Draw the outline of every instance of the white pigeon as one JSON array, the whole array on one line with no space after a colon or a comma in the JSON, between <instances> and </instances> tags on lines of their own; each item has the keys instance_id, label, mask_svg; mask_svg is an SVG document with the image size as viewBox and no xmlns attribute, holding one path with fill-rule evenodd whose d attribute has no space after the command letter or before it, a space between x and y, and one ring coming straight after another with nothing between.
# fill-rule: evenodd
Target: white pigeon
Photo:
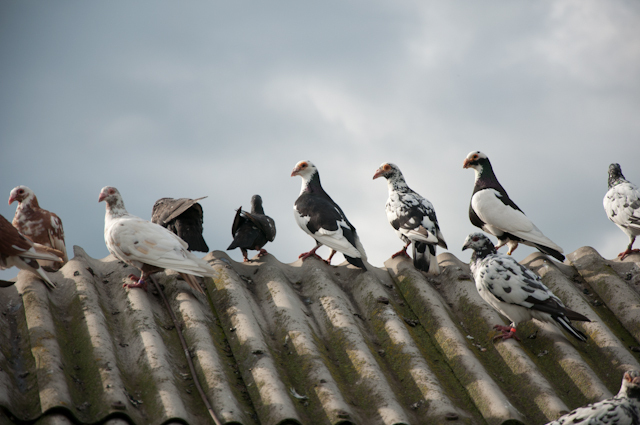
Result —
<instances>
[{"instance_id":1,"label":"white pigeon","mask_svg":"<svg viewBox=\"0 0 640 425\"><path fill-rule=\"evenodd\" d=\"M133 215L129 214L125 208L122 197L116 188L107 186L102 189L99 196L99 202L106 201L106 210L104 235L107 248L115 257L140 270L142 273L139 279L134 275L128 276L137 283L122 285L131 288L140 287L146 290L147 281L151 274L168 268L179 272L192 288L201 293L205 293L193 276L202 276L212 277L217 274L209 264L188 251L188 244L166 228Z\"/></svg>"},{"instance_id":2,"label":"white pigeon","mask_svg":"<svg viewBox=\"0 0 640 425\"><path fill-rule=\"evenodd\" d=\"M493 339L506 339L513 338L518 339L515 334L517 324L534 318L543 322L554 323L558 325L580 341L586 341L587 336L572 325L570 320L585 321L591 321L586 317L565 307L561 300L552 293L543 283L540 277L519 263L512 257L498 252L487 236L481 233L472 233L466 239L462 251L470 248L474 251L471 257L470 267L480 296L499 313L511 320L510 326L497 325L493 327L503 333Z\"/></svg>"},{"instance_id":3,"label":"white pigeon","mask_svg":"<svg viewBox=\"0 0 640 425\"><path fill-rule=\"evenodd\" d=\"M547 425L635 425L640 424L640 372L636 370L630 370L624 373L620 390L618 394L614 397L584 406L578 408L554 421L549 422Z\"/></svg>"},{"instance_id":4,"label":"white pigeon","mask_svg":"<svg viewBox=\"0 0 640 425\"><path fill-rule=\"evenodd\" d=\"M517 247L519 242L536 248L542 252L555 258L562 263L565 259L562 248L556 244L543 234L524 213L509 197L506 191L498 181L494 173L488 157L480 151L472 151L467 156L463 164L463 168L472 168L475 172L475 183L469 209L469 217L472 224L497 237L501 243L495 247L498 249L506 244L509 248L508 252L509 256Z\"/></svg>"},{"instance_id":5,"label":"white pigeon","mask_svg":"<svg viewBox=\"0 0 640 425\"><path fill-rule=\"evenodd\" d=\"M419 269L434 274L438 274L440 270L436 257L436 245L448 248L439 227L434 207L429 201L408 187L402 173L397 165L389 163L384 163L375 171L373 179L384 176L387 180L389 197L386 203L386 212L388 220L398 236L405 244L404 248L393 254L392 258L402 255L408 255L406 251L409 245L413 242L414 266Z\"/></svg>"},{"instance_id":6,"label":"white pigeon","mask_svg":"<svg viewBox=\"0 0 640 425\"><path fill-rule=\"evenodd\" d=\"M302 186L300 194L294 204L294 215L299 227L316 240L316 246L309 252L301 254L299 258L305 259L311 256L321 259L315 252L320 246L325 245L333 250L326 261L328 265L336 251L341 252L349 263L365 270L366 253L360 241L355 228L348 220L342 210L330 197L321 186L318 170L311 161L301 161L296 164L290 176L300 176L302 180Z\"/></svg>"},{"instance_id":7,"label":"white pigeon","mask_svg":"<svg viewBox=\"0 0 640 425\"><path fill-rule=\"evenodd\" d=\"M625 179L619 164L614 163L609 166L608 188L609 189L603 200L603 205L608 218L620 228L624 233L628 235L630 242L625 251L617 255L621 260L630 254L640 252L640 249L632 249L636 236L640 235L640 192L637 186Z\"/></svg>"}]
</instances>

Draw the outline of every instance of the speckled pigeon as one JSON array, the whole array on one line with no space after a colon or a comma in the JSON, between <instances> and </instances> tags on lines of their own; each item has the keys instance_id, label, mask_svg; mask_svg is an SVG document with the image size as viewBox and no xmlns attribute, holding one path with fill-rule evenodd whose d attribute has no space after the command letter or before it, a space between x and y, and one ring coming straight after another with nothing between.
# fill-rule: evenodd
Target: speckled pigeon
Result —
<instances>
[{"instance_id":1,"label":"speckled pigeon","mask_svg":"<svg viewBox=\"0 0 640 425\"><path fill-rule=\"evenodd\" d=\"M547 425L633 425L640 424L640 372L636 370L628 370L624 375L619 393L614 397L584 406L578 408L554 421L548 423Z\"/></svg>"},{"instance_id":2,"label":"speckled pigeon","mask_svg":"<svg viewBox=\"0 0 640 425\"><path fill-rule=\"evenodd\" d=\"M402 173L397 165L389 163L383 163L376 171L372 179L383 177L387 179L389 197L386 203L386 212L388 220L398 236L405 244L404 248L392 255L392 259L399 255L408 255L406 251L409 245L413 242L414 266L418 269L434 274L438 274L440 270L436 257L436 245L448 248L439 227L435 211L431 202L408 187Z\"/></svg>"},{"instance_id":3,"label":"speckled pigeon","mask_svg":"<svg viewBox=\"0 0 640 425\"><path fill-rule=\"evenodd\" d=\"M477 289L482 298L497 311L512 322L508 327L497 325L493 327L503 332L494 339L519 338L515 336L517 324L534 318L543 322L555 323L579 340L583 342L587 340L587 336L572 325L571 320L584 321L591 321L586 317L565 307L561 300L552 293L543 283L540 277L516 261L513 257L497 252L493 244L486 235L479 233L473 233L467 237L463 246L463 250L470 248L474 251L471 257L470 266Z\"/></svg>"},{"instance_id":4,"label":"speckled pigeon","mask_svg":"<svg viewBox=\"0 0 640 425\"><path fill-rule=\"evenodd\" d=\"M608 188L609 189L603 200L603 205L608 218L620 228L624 233L628 235L630 242L625 251L621 252L618 256L621 260L630 254L640 252L640 249L632 249L636 236L640 235L640 192L637 186L625 179L619 164L614 163L609 166Z\"/></svg>"}]
</instances>

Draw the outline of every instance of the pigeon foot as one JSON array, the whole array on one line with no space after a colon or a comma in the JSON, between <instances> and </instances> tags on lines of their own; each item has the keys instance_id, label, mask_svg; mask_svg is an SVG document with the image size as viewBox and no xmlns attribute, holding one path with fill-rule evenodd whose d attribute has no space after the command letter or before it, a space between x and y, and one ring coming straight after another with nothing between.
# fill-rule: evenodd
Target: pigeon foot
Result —
<instances>
[{"instance_id":1,"label":"pigeon foot","mask_svg":"<svg viewBox=\"0 0 640 425\"><path fill-rule=\"evenodd\" d=\"M622 260L626 257L631 254L640 252L640 249L626 249L625 251L617 255L620 260Z\"/></svg>"},{"instance_id":2,"label":"pigeon foot","mask_svg":"<svg viewBox=\"0 0 640 425\"><path fill-rule=\"evenodd\" d=\"M326 261L319 256L319 255L312 251L309 252L303 253L299 255L299 259L302 259L303 261L308 258L310 257L314 257L322 261Z\"/></svg>"},{"instance_id":3,"label":"pigeon foot","mask_svg":"<svg viewBox=\"0 0 640 425\"><path fill-rule=\"evenodd\" d=\"M405 246L405 248L393 254L392 254L391 258L395 258L401 255L403 255L410 258L409 254L406 251L407 248Z\"/></svg>"},{"instance_id":4,"label":"pigeon foot","mask_svg":"<svg viewBox=\"0 0 640 425\"><path fill-rule=\"evenodd\" d=\"M123 284L123 288L141 288L145 290L146 293L147 289L147 282L140 277L138 280L138 277L132 274L131 274L127 277L135 282L136 283L125 283Z\"/></svg>"},{"instance_id":5,"label":"pigeon foot","mask_svg":"<svg viewBox=\"0 0 640 425\"><path fill-rule=\"evenodd\" d=\"M514 339L518 341L522 341L517 337L516 332L516 328L514 327L508 326L496 325L495 324L494 329L501 331L501 334L498 335L493 338L494 341L500 339L504 340L513 338Z\"/></svg>"},{"instance_id":6,"label":"pigeon foot","mask_svg":"<svg viewBox=\"0 0 640 425\"><path fill-rule=\"evenodd\" d=\"M258 254L257 255L258 257L262 257L268 255L268 252L264 249L260 249Z\"/></svg>"}]
</instances>

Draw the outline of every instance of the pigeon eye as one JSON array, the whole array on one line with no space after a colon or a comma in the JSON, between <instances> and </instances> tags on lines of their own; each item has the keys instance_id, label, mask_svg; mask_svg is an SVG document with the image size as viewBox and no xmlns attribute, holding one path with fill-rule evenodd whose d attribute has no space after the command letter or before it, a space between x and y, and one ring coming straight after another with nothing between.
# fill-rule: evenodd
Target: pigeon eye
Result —
<instances>
[{"instance_id":1,"label":"pigeon eye","mask_svg":"<svg viewBox=\"0 0 640 425\"><path fill-rule=\"evenodd\" d=\"M307 163L302 163L301 166L301 168L306 168L307 167Z\"/></svg>"},{"instance_id":2,"label":"pigeon eye","mask_svg":"<svg viewBox=\"0 0 640 425\"><path fill-rule=\"evenodd\" d=\"M23 194L24 192L24 190L23 189L19 189L18 192L19 194Z\"/></svg>"},{"instance_id":3,"label":"pigeon eye","mask_svg":"<svg viewBox=\"0 0 640 425\"><path fill-rule=\"evenodd\" d=\"M474 237L471 239L475 242L477 242L479 239L479 237Z\"/></svg>"},{"instance_id":4,"label":"pigeon eye","mask_svg":"<svg viewBox=\"0 0 640 425\"><path fill-rule=\"evenodd\" d=\"M113 188L109 190L109 194L114 194L115 192L115 191Z\"/></svg>"},{"instance_id":5,"label":"pigeon eye","mask_svg":"<svg viewBox=\"0 0 640 425\"><path fill-rule=\"evenodd\" d=\"M391 169L390 165L389 164L385 164L383 168L385 172L386 171L390 171Z\"/></svg>"}]
</instances>

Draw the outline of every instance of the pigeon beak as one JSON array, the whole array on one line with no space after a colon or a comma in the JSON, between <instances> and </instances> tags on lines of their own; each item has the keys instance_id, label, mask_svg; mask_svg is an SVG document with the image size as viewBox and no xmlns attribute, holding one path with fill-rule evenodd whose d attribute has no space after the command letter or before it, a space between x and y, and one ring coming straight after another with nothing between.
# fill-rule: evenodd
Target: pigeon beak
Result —
<instances>
[{"instance_id":1,"label":"pigeon beak","mask_svg":"<svg viewBox=\"0 0 640 425\"><path fill-rule=\"evenodd\" d=\"M8 204L10 205L17 199L12 195L9 197Z\"/></svg>"},{"instance_id":2,"label":"pigeon beak","mask_svg":"<svg viewBox=\"0 0 640 425\"><path fill-rule=\"evenodd\" d=\"M471 161L467 158L466 157L463 163L463 169L466 169L471 167Z\"/></svg>"},{"instance_id":3,"label":"pigeon beak","mask_svg":"<svg viewBox=\"0 0 640 425\"><path fill-rule=\"evenodd\" d=\"M299 175L299 173L300 169L297 167L295 167L292 172L291 174L291 178L292 177Z\"/></svg>"},{"instance_id":4,"label":"pigeon beak","mask_svg":"<svg viewBox=\"0 0 640 425\"><path fill-rule=\"evenodd\" d=\"M104 201L104 200L107 196L108 195L104 192L101 192L99 196L99 198L98 202L100 202Z\"/></svg>"},{"instance_id":5,"label":"pigeon beak","mask_svg":"<svg viewBox=\"0 0 640 425\"><path fill-rule=\"evenodd\" d=\"M464 250L469 249L470 241L468 240L466 240L462 248L462 251L466 251Z\"/></svg>"},{"instance_id":6,"label":"pigeon beak","mask_svg":"<svg viewBox=\"0 0 640 425\"><path fill-rule=\"evenodd\" d=\"M377 179L379 177L383 175L384 171L385 170L383 170L379 168L380 169L377 169L373 177L373 179Z\"/></svg>"}]
</instances>

